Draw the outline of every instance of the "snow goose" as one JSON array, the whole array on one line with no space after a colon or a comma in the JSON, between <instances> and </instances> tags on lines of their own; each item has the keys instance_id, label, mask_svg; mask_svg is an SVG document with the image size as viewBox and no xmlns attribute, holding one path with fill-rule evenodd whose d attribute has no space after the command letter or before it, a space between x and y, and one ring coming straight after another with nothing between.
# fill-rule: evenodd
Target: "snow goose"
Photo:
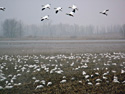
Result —
<instances>
[{"instance_id":1,"label":"snow goose","mask_svg":"<svg viewBox=\"0 0 125 94\"><path fill-rule=\"evenodd\" d=\"M72 12L76 13L74 12L79 9L77 7L76 5L72 5L72 7L68 7L74 10Z\"/></svg>"},{"instance_id":2,"label":"snow goose","mask_svg":"<svg viewBox=\"0 0 125 94\"><path fill-rule=\"evenodd\" d=\"M42 11L46 9L46 8L50 9L51 4L45 4L47 5L42 5Z\"/></svg>"},{"instance_id":3,"label":"snow goose","mask_svg":"<svg viewBox=\"0 0 125 94\"><path fill-rule=\"evenodd\" d=\"M62 11L62 8L60 7L54 8L56 11L55 10L56 15L59 11Z\"/></svg>"},{"instance_id":4,"label":"snow goose","mask_svg":"<svg viewBox=\"0 0 125 94\"><path fill-rule=\"evenodd\" d=\"M71 11L70 13L66 13L66 15L68 15L74 17L74 12Z\"/></svg>"},{"instance_id":5,"label":"snow goose","mask_svg":"<svg viewBox=\"0 0 125 94\"><path fill-rule=\"evenodd\" d=\"M0 90L3 89L2 85L1 87L0 85Z\"/></svg>"},{"instance_id":6,"label":"snow goose","mask_svg":"<svg viewBox=\"0 0 125 94\"><path fill-rule=\"evenodd\" d=\"M60 83L65 83L66 81L67 80L64 80L60 81Z\"/></svg>"},{"instance_id":7,"label":"snow goose","mask_svg":"<svg viewBox=\"0 0 125 94\"><path fill-rule=\"evenodd\" d=\"M108 15L107 12L108 11L110 10L108 9L106 10L105 10L99 13L106 15L107 16Z\"/></svg>"},{"instance_id":8,"label":"snow goose","mask_svg":"<svg viewBox=\"0 0 125 94\"><path fill-rule=\"evenodd\" d=\"M4 7L0 7L0 10L5 11L6 8Z\"/></svg>"},{"instance_id":9,"label":"snow goose","mask_svg":"<svg viewBox=\"0 0 125 94\"><path fill-rule=\"evenodd\" d=\"M48 20L49 19L49 15L47 15L43 17L42 16L41 21L42 21L46 19Z\"/></svg>"},{"instance_id":10,"label":"snow goose","mask_svg":"<svg viewBox=\"0 0 125 94\"><path fill-rule=\"evenodd\" d=\"M47 85L48 86L52 85L52 82L48 82Z\"/></svg>"},{"instance_id":11,"label":"snow goose","mask_svg":"<svg viewBox=\"0 0 125 94\"><path fill-rule=\"evenodd\" d=\"M38 89L45 87L42 85L39 85L35 88Z\"/></svg>"},{"instance_id":12,"label":"snow goose","mask_svg":"<svg viewBox=\"0 0 125 94\"><path fill-rule=\"evenodd\" d=\"M88 82L88 85L94 85L90 82Z\"/></svg>"}]
</instances>

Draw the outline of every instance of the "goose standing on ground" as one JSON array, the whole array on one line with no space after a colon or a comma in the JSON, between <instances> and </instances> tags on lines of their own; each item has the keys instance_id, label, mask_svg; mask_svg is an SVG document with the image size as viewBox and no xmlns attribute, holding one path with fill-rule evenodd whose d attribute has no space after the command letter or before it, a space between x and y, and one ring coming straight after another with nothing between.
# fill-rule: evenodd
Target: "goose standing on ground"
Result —
<instances>
[{"instance_id":1,"label":"goose standing on ground","mask_svg":"<svg viewBox=\"0 0 125 94\"><path fill-rule=\"evenodd\" d=\"M73 6L68 8L74 9L71 11L75 13L76 9L78 12L78 9L76 5L71 5Z\"/></svg>"},{"instance_id":2,"label":"goose standing on ground","mask_svg":"<svg viewBox=\"0 0 125 94\"><path fill-rule=\"evenodd\" d=\"M105 10L99 13L103 14L107 16L109 14L105 13L110 10L109 9Z\"/></svg>"},{"instance_id":3,"label":"goose standing on ground","mask_svg":"<svg viewBox=\"0 0 125 94\"><path fill-rule=\"evenodd\" d=\"M49 20L49 15L45 15L47 16L41 17L41 21L45 20L45 19Z\"/></svg>"},{"instance_id":4,"label":"goose standing on ground","mask_svg":"<svg viewBox=\"0 0 125 94\"><path fill-rule=\"evenodd\" d=\"M0 10L5 11L6 8L2 7L0 7Z\"/></svg>"},{"instance_id":5,"label":"goose standing on ground","mask_svg":"<svg viewBox=\"0 0 125 94\"><path fill-rule=\"evenodd\" d=\"M62 11L62 8L60 7L58 7L53 9L56 9L55 13L57 14L59 11Z\"/></svg>"},{"instance_id":6,"label":"goose standing on ground","mask_svg":"<svg viewBox=\"0 0 125 94\"><path fill-rule=\"evenodd\" d=\"M66 15L68 15L74 17L74 12L71 11L70 13L66 13Z\"/></svg>"},{"instance_id":7,"label":"goose standing on ground","mask_svg":"<svg viewBox=\"0 0 125 94\"><path fill-rule=\"evenodd\" d=\"M50 9L51 4L45 4L47 5L42 5L42 11L46 9L46 8Z\"/></svg>"}]
</instances>

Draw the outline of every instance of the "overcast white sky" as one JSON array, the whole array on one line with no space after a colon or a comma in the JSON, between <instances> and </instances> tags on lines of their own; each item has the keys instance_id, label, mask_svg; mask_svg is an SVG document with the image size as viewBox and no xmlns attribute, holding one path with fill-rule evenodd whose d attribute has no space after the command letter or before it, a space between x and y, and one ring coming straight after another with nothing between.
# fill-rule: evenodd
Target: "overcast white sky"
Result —
<instances>
[{"instance_id":1,"label":"overcast white sky","mask_svg":"<svg viewBox=\"0 0 125 94\"><path fill-rule=\"evenodd\" d=\"M6 19L10 19L14 18L18 20L20 20L26 24L40 24L45 23L51 21L52 24L56 24L60 23L85 25L108 25L125 24L125 0L0 0L0 7L6 7L6 9L3 13L3 11L0 11L0 22L2 22ZM78 7L79 11L76 12L74 16L75 17L70 17L65 14L71 11L68 7L73 5L74 4ZM41 5L47 4L48 3L52 5L50 10L48 9L41 11ZM55 14L55 12L54 8L59 6L63 8L63 11L58 13L59 14ZM46 15L50 15L50 20L48 20L41 22L41 17ZM101 14L98 13L106 9L109 9L108 16L105 16Z\"/></svg>"}]
</instances>

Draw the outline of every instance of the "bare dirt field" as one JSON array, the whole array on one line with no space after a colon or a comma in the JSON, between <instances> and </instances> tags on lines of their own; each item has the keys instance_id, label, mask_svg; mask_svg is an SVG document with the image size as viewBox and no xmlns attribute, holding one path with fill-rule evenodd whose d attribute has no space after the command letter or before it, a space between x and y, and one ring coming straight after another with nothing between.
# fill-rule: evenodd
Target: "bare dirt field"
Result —
<instances>
[{"instance_id":1,"label":"bare dirt field","mask_svg":"<svg viewBox=\"0 0 125 94\"><path fill-rule=\"evenodd\" d=\"M45 40L33 41L29 40L31 41L0 41L0 94L125 94L125 40Z\"/></svg>"}]
</instances>

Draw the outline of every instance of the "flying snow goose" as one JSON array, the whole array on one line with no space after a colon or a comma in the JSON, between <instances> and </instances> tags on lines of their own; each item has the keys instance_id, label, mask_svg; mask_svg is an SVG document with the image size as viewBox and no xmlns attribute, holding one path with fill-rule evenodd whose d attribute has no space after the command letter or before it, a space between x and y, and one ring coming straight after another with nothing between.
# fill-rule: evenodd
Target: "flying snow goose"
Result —
<instances>
[{"instance_id":1,"label":"flying snow goose","mask_svg":"<svg viewBox=\"0 0 125 94\"><path fill-rule=\"evenodd\" d=\"M42 11L46 9L46 8L50 9L51 4L45 4L47 5L42 5Z\"/></svg>"},{"instance_id":2,"label":"flying snow goose","mask_svg":"<svg viewBox=\"0 0 125 94\"><path fill-rule=\"evenodd\" d=\"M4 7L0 7L0 10L5 11L6 8Z\"/></svg>"},{"instance_id":3,"label":"flying snow goose","mask_svg":"<svg viewBox=\"0 0 125 94\"><path fill-rule=\"evenodd\" d=\"M105 10L99 13L106 15L107 16L108 15L107 12L108 11L110 10L108 9L106 10Z\"/></svg>"},{"instance_id":4,"label":"flying snow goose","mask_svg":"<svg viewBox=\"0 0 125 94\"><path fill-rule=\"evenodd\" d=\"M73 6L68 8L74 9L71 11L75 13L76 9L77 11L78 9L76 5L71 5Z\"/></svg>"},{"instance_id":5,"label":"flying snow goose","mask_svg":"<svg viewBox=\"0 0 125 94\"><path fill-rule=\"evenodd\" d=\"M55 13L57 14L59 11L62 11L62 8L60 7L58 7L53 9L56 9Z\"/></svg>"},{"instance_id":6,"label":"flying snow goose","mask_svg":"<svg viewBox=\"0 0 125 94\"><path fill-rule=\"evenodd\" d=\"M49 19L49 15L45 15L47 16L41 17L41 21L45 20L46 18L48 20Z\"/></svg>"},{"instance_id":7,"label":"flying snow goose","mask_svg":"<svg viewBox=\"0 0 125 94\"><path fill-rule=\"evenodd\" d=\"M74 17L74 12L71 11L70 13L66 13L66 15L68 15Z\"/></svg>"}]
</instances>

